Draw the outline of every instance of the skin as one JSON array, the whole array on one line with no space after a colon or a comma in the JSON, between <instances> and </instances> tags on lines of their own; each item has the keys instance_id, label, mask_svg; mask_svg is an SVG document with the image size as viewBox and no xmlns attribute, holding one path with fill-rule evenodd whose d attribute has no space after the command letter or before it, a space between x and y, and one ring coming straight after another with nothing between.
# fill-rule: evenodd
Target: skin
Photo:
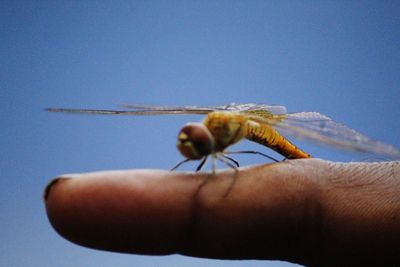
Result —
<instances>
[{"instance_id":1,"label":"skin","mask_svg":"<svg viewBox=\"0 0 400 267\"><path fill-rule=\"evenodd\" d=\"M400 161L373 163L336 163L315 159L300 159L244 168L236 172L232 170L220 171L214 176L208 173L184 173L149 170L110 171L68 175L64 175L52 181L45 190L45 202L49 220L57 232L68 240L83 246L103 250L137 254L164 255L177 253L190 256L221 259L259 259L282 260L310 266L377 266L400 265Z\"/></svg>"}]
</instances>

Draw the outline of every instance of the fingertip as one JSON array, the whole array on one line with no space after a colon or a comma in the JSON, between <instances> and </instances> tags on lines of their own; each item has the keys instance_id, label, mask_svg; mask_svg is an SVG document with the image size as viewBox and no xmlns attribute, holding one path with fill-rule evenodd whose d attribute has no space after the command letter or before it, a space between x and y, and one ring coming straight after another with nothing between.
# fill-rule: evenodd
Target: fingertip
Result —
<instances>
[{"instance_id":1,"label":"fingertip","mask_svg":"<svg viewBox=\"0 0 400 267\"><path fill-rule=\"evenodd\" d=\"M202 174L197 175L188 180L188 174L151 170L130 170L128 171L108 171L88 173L76 175L64 175L51 181L45 189L44 195L47 214L50 222L54 229L62 236L68 240L83 246L111 251L152 254L161 254L174 253L180 245L184 237L184 230L191 213L190 209L192 193L197 187L198 179Z\"/></svg>"}]
</instances>

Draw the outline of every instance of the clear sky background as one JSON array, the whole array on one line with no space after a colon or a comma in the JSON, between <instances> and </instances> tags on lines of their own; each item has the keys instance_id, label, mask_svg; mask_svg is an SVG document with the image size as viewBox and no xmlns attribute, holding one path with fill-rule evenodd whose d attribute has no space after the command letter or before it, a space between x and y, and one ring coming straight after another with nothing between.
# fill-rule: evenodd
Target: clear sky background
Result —
<instances>
[{"instance_id":1,"label":"clear sky background","mask_svg":"<svg viewBox=\"0 0 400 267\"><path fill-rule=\"evenodd\" d=\"M244 262L206 260L175 255L162 257L128 255L92 250L70 243L56 234L47 219L41 194L47 183L58 174L110 169L147 168L168 169L182 158L175 147L177 131L187 121L200 121L200 116L131 117L82 116L45 113L43 107L115 108L125 103L171 105L216 105L234 102L280 104L287 106L289 111L318 111L369 136L400 147L400 36L400 1L4 1L0 2L0 187L0 266L87 266L243 266ZM302 142L298 143L314 156L337 161L365 160L365 156L343 153ZM247 155L237 157L243 165L265 162L264 158ZM270 152L261 146L243 142L235 149L253 149ZM246 261L246 266L266 266L266 261ZM295 266L284 262L268 262L268 266ZM193 170L192 164L182 169Z\"/></svg>"}]
</instances>

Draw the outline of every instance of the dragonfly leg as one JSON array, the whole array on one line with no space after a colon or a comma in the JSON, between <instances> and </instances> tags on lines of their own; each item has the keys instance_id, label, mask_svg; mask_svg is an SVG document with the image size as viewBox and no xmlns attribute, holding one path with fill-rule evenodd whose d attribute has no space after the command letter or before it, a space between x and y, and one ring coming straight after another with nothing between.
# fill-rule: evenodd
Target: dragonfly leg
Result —
<instances>
[{"instance_id":1,"label":"dragonfly leg","mask_svg":"<svg viewBox=\"0 0 400 267\"><path fill-rule=\"evenodd\" d=\"M224 153L227 154L255 154L263 156L273 161L278 162L280 161L270 156L258 151L247 150L245 151L239 151L229 152L225 151Z\"/></svg>"},{"instance_id":2,"label":"dragonfly leg","mask_svg":"<svg viewBox=\"0 0 400 267\"><path fill-rule=\"evenodd\" d=\"M185 163L191 161L191 159L185 159L179 162L172 168L171 169L170 171L174 171L175 170L180 166Z\"/></svg>"},{"instance_id":3,"label":"dragonfly leg","mask_svg":"<svg viewBox=\"0 0 400 267\"><path fill-rule=\"evenodd\" d=\"M235 167L239 167L240 165L238 161L233 158L228 156L224 153L221 153L220 156L231 161L232 162L237 166Z\"/></svg>"},{"instance_id":4,"label":"dragonfly leg","mask_svg":"<svg viewBox=\"0 0 400 267\"><path fill-rule=\"evenodd\" d=\"M221 153L222 154L218 154L217 153L216 158L219 160L231 168L232 168L237 171L237 167L239 163L235 160L231 158L226 156ZM233 164L228 160L230 160L235 163Z\"/></svg>"},{"instance_id":5,"label":"dragonfly leg","mask_svg":"<svg viewBox=\"0 0 400 267\"><path fill-rule=\"evenodd\" d=\"M203 157L200 163L196 169L196 172L199 172L202 168L206 162L208 157L206 156L204 157Z\"/></svg>"}]
</instances>

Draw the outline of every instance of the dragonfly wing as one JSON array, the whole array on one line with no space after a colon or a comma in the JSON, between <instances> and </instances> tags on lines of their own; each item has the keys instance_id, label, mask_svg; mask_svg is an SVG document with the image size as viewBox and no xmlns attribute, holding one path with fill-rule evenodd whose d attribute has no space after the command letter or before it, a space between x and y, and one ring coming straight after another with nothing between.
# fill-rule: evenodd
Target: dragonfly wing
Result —
<instances>
[{"instance_id":1,"label":"dragonfly wing","mask_svg":"<svg viewBox=\"0 0 400 267\"><path fill-rule=\"evenodd\" d=\"M251 119L260 122L267 123L273 126L284 135L290 135L298 139L304 139L329 145L334 147L352 151L376 154L393 158L400 158L400 150L394 147L372 139L344 125L338 123L326 116L317 112L301 112L299 113L295 113L277 116L275 116L269 119L255 117Z\"/></svg>"},{"instance_id":2,"label":"dragonfly wing","mask_svg":"<svg viewBox=\"0 0 400 267\"><path fill-rule=\"evenodd\" d=\"M252 103L242 104L238 104L232 103L231 104L224 106L224 109L228 111L244 113L256 114L259 113L261 117L262 117L264 113L268 118L271 114L272 115L286 114L287 112L286 107L279 105L256 104Z\"/></svg>"},{"instance_id":3,"label":"dragonfly wing","mask_svg":"<svg viewBox=\"0 0 400 267\"><path fill-rule=\"evenodd\" d=\"M142 106L134 109L124 110L104 110L90 109L68 108L47 108L46 111L54 112L73 113L90 114L113 115L158 115L181 114L207 114L213 111L212 109L198 108L191 107L191 108L166 107L146 106Z\"/></svg>"},{"instance_id":4,"label":"dragonfly wing","mask_svg":"<svg viewBox=\"0 0 400 267\"><path fill-rule=\"evenodd\" d=\"M270 114L285 114L288 112L284 106L277 105L255 104L252 103L242 104L231 103L226 105L218 106L185 106L181 107L177 106L152 106L146 105L128 104L122 105L123 108L133 110L159 110L168 111L172 110L177 111L202 112L206 114L213 111L227 111L243 113L247 113L262 112Z\"/></svg>"},{"instance_id":5,"label":"dragonfly wing","mask_svg":"<svg viewBox=\"0 0 400 267\"><path fill-rule=\"evenodd\" d=\"M162 106L150 105L128 104L127 104L120 105L125 109L139 111L180 111L185 112L183 111L192 112L202 112L199 114L206 114L219 109L222 109L226 106Z\"/></svg>"},{"instance_id":6,"label":"dragonfly wing","mask_svg":"<svg viewBox=\"0 0 400 267\"><path fill-rule=\"evenodd\" d=\"M286 108L282 106L274 105L243 104L232 104L220 106L185 106L181 107L177 106L163 106L141 105L123 105L124 109L118 110L110 110L106 109L102 110L92 109L66 108L48 108L45 110L52 112L75 113L93 114L114 115L157 115L180 114L207 114L214 111L226 111L246 113L257 114L268 117L274 114L286 114Z\"/></svg>"}]
</instances>

